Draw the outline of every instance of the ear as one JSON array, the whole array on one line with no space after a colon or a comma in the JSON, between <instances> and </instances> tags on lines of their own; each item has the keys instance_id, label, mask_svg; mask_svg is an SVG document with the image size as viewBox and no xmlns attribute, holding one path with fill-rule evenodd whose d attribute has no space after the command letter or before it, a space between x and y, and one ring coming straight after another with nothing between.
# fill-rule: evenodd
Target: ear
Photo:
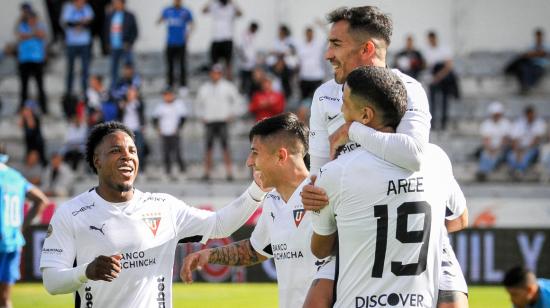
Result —
<instances>
[{"instance_id":1,"label":"ear","mask_svg":"<svg viewBox=\"0 0 550 308\"><path fill-rule=\"evenodd\" d=\"M373 59L376 55L376 47L373 42L372 40L369 40L365 43L364 43L362 51L362 55L367 59Z\"/></svg>"},{"instance_id":2,"label":"ear","mask_svg":"<svg viewBox=\"0 0 550 308\"><path fill-rule=\"evenodd\" d=\"M362 116L361 123L364 125L366 125L370 123L374 120L375 114L375 112L373 108L369 106L365 106L362 110Z\"/></svg>"},{"instance_id":3,"label":"ear","mask_svg":"<svg viewBox=\"0 0 550 308\"><path fill-rule=\"evenodd\" d=\"M282 147L280 147L277 153L278 157L278 162L282 163L286 161L289 157L289 154L287 149Z\"/></svg>"},{"instance_id":4,"label":"ear","mask_svg":"<svg viewBox=\"0 0 550 308\"><path fill-rule=\"evenodd\" d=\"M93 155L93 163L97 171L98 169L99 171L100 161L99 156L95 153Z\"/></svg>"}]
</instances>

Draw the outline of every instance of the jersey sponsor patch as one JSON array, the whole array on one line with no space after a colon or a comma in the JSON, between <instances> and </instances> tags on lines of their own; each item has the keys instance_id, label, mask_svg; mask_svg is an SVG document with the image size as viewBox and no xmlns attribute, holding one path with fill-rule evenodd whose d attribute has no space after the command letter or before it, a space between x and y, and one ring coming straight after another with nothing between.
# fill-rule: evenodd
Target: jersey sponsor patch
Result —
<instances>
[{"instance_id":1,"label":"jersey sponsor patch","mask_svg":"<svg viewBox=\"0 0 550 308\"><path fill-rule=\"evenodd\" d=\"M49 224L47 229L46 238L50 237L53 232L53 228L51 224Z\"/></svg>"},{"instance_id":2,"label":"jersey sponsor patch","mask_svg":"<svg viewBox=\"0 0 550 308\"><path fill-rule=\"evenodd\" d=\"M305 212L305 210L303 209L294 209L293 212L294 220L296 227L298 227L303 219Z\"/></svg>"},{"instance_id":3,"label":"jersey sponsor patch","mask_svg":"<svg viewBox=\"0 0 550 308\"><path fill-rule=\"evenodd\" d=\"M142 218L145 223L149 228L155 237L160 224L161 218L161 214L157 212L158 213L151 213L143 214Z\"/></svg>"}]
</instances>

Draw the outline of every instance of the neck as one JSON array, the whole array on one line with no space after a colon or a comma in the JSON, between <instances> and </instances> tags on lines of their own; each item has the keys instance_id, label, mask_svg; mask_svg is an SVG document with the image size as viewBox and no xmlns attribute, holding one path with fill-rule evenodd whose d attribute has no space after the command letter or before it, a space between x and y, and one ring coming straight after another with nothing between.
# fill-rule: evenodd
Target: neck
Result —
<instances>
[{"instance_id":1,"label":"neck","mask_svg":"<svg viewBox=\"0 0 550 308\"><path fill-rule=\"evenodd\" d=\"M130 201L133 198L134 190L133 188L127 191L122 192L111 188L104 184L100 182L98 186L96 187L96 191L99 196L105 200L112 203L117 203Z\"/></svg>"},{"instance_id":2,"label":"neck","mask_svg":"<svg viewBox=\"0 0 550 308\"><path fill-rule=\"evenodd\" d=\"M304 165L302 169L301 167L295 169L291 172L281 172L286 175L288 175L281 179L280 184L275 186L276 189L286 203L296 190L301 183L308 177L309 173Z\"/></svg>"}]
</instances>

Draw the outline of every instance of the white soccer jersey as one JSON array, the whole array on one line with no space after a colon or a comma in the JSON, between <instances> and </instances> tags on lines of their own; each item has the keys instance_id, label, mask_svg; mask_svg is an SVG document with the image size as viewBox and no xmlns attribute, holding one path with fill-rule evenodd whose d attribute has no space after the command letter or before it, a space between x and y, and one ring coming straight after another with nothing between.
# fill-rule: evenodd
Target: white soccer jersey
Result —
<instances>
[{"instance_id":1,"label":"white soccer jersey","mask_svg":"<svg viewBox=\"0 0 550 308\"><path fill-rule=\"evenodd\" d=\"M417 169L414 160L414 155L410 155L410 150L418 146L410 144L410 140L400 134L403 134L414 138L412 142L421 142L427 144L429 139L430 123L431 118L427 96L421 84L413 78L402 73L396 69L391 70L400 77L407 91L407 109L396 130L397 134L384 134L355 122L350 128L349 134L352 141L344 148L343 153L351 150L360 144L375 155L407 169L413 170ZM310 121L309 152L312 157L324 158L326 163L329 158L329 141L328 137L345 122L341 111L343 92L343 86L332 79L323 84L316 90L312 102ZM312 173L317 174L319 166L312 166Z\"/></svg>"},{"instance_id":2,"label":"white soccer jersey","mask_svg":"<svg viewBox=\"0 0 550 308\"><path fill-rule=\"evenodd\" d=\"M436 307L439 273L441 265L441 240L447 203L451 194L452 169L445 153L435 145L428 145L424 158L429 163L423 164L419 172L412 172L389 163L369 152L361 149L347 153L322 167L317 182L319 186L326 190L331 203L317 215L313 216L313 229L317 234L328 235L338 231L339 253L336 307L371 307L387 305L401 307Z\"/></svg>"},{"instance_id":3,"label":"white soccer jersey","mask_svg":"<svg viewBox=\"0 0 550 308\"><path fill-rule=\"evenodd\" d=\"M175 250L178 241L184 239L191 241L205 241L217 233L217 213L189 207L183 202L167 194L139 192L136 188L133 198L125 204L113 204L104 200L93 189L61 205L53 216L41 255L40 268L70 268L91 262L99 255L122 254L121 266L122 270L118 277L111 282L89 280L80 286L76 293L77 307L135 307L139 308L162 307L172 307L172 278ZM252 214L258 204L246 192L232 204L240 204L230 210L239 211L243 218L242 223Z\"/></svg>"},{"instance_id":4,"label":"white soccer jersey","mask_svg":"<svg viewBox=\"0 0 550 308\"><path fill-rule=\"evenodd\" d=\"M262 213L250 239L253 248L259 253L269 258L274 258L277 274L279 298L279 307L289 308L302 307L313 279L324 278L334 280L334 262L331 262L331 258L320 260L313 256L310 247L312 231L311 218L312 212L304 210L300 195L303 186L310 182L307 178L295 191L286 204L282 198L275 190L267 195L263 203Z\"/></svg>"}]
</instances>

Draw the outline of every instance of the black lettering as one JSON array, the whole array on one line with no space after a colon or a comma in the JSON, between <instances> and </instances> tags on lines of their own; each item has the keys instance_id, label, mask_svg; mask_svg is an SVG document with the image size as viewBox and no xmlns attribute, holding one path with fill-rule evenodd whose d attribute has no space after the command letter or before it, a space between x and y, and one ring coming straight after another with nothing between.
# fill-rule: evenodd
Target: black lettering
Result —
<instances>
[{"instance_id":1,"label":"black lettering","mask_svg":"<svg viewBox=\"0 0 550 308\"><path fill-rule=\"evenodd\" d=\"M388 182L388 188L387 195L389 195L391 191L392 192L395 194L397 194L397 190L396 189L395 184L392 179L391 181Z\"/></svg>"},{"instance_id":2,"label":"black lettering","mask_svg":"<svg viewBox=\"0 0 550 308\"><path fill-rule=\"evenodd\" d=\"M401 188L403 188L403 192L407 193L407 180L405 179L400 179L398 180L398 184L399 190L398 188L398 193L401 193Z\"/></svg>"},{"instance_id":3,"label":"black lettering","mask_svg":"<svg viewBox=\"0 0 550 308\"><path fill-rule=\"evenodd\" d=\"M386 306L387 305L387 301L383 303L382 302L382 298L385 298L386 296L386 294L383 294L379 296L378 300L378 304L382 306Z\"/></svg>"},{"instance_id":4,"label":"black lettering","mask_svg":"<svg viewBox=\"0 0 550 308\"><path fill-rule=\"evenodd\" d=\"M368 307L376 307L377 303L377 300L376 295L372 295L371 297L370 295L370 299Z\"/></svg>"},{"instance_id":5,"label":"black lettering","mask_svg":"<svg viewBox=\"0 0 550 308\"><path fill-rule=\"evenodd\" d=\"M418 177L417 180L416 191L419 192L424 192L424 190L422 186L423 186L423 177Z\"/></svg>"},{"instance_id":6,"label":"black lettering","mask_svg":"<svg viewBox=\"0 0 550 308\"><path fill-rule=\"evenodd\" d=\"M359 308L365 307L365 303L366 303L365 299L362 297L356 297L355 300L356 306L354 307ZM368 296L367 299L368 301Z\"/></svg>"},{"instance_id":7,"label":"black lettering","mask_svg":"<svg viewBox=\"0 0 550 308\"><path fill-rule=\"evenodd\" d=\"M417 294L417 303L419 307L424 307L423 300L423 295L419 294Z\"/></svg>"},{"instance_id":8,"label":"black lettering","mask_svg":"<svg viewBox=\"0 0 550 308\"><path fill-rule=\"evenodd\" d=\"M416 184L416 179L414 178L410 178L412 179L408 179L408 192L412 192L416 191L416 187L410 187L415 184Z\"/></svg>"},{"instance_id":9,"label":"black lettering","mask_svg":"<svg viewBox=\"0 0 550 308\"><path fill-rule=\"evenodd\" d=\"M86 293L85 297L86 301L87 299L88 301L92 299L92 297L91 293Z\"/></svg>"},{"instance_id":10,"label":"black lettering","mask_svg":"<svg viewBox=\"0 0 550 308\"><path fill-rule=\"evenodd\" d=\"M403 298L403 294L399 293L399 297L401 301L401 304L404 306L408 306L406 305L408 300L408 299L411 294L406 294L405 298Z\"/></svg>"},{"instance_id":11,"label":"black lettering","mask_svg":"<svg viewBox=\"0 0 550 308\"><path fill-rule=\"evenodd\" d=\"M163 283L159 283L158 286L158 291L162 291L160 292L164 291L164 284Z\"/></svg>"},{"instance_id":12,"label":"black lettering","mask_svg":"<svg viewBox=\"0 0 550 308\"><path fill-rule=\"evenodd\" d=\"M418 306L417 305L416 298L416 294L410 294L410 305L414 307Z\"/></svg>"}]
</instances>

